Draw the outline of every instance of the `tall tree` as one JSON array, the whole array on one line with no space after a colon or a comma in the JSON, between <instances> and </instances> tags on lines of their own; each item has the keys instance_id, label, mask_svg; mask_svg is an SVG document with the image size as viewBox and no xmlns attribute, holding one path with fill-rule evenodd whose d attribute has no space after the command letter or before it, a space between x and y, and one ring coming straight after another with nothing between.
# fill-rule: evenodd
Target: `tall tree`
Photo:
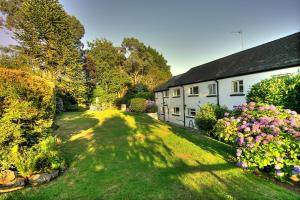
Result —
<instances>
[{"instance_id":1,"label":"tall tree","mask_svg":"<svg viewBox=\"0 0 300 200\"><path fill-rule=\"evenodd\" d=\"M148 72L149 68L149 67L146 62L150 55L147 51L146 46L137 39L135 38L124 38L123 42L122 43L123 52L125 53L126 59L125 63L124 64L124 68L131 78L133 86L138 84L141 83L142 77Z\"/></svg>"},{"instance_id":2,"label":"tall tree","mask_svg":"<svg viewBox=\"0 0 300 200\"><path fill-rule=\"evenodd\" d=\"M8 28L13 31L14 37L18 42L21 47L20 49L20 53L30 58L31 66L34 71L38 70L52 75L53 79L57 81L57 86L61 87L63 94L71 95L78 99L83 100L85 93L84 76L80 51L82 46L80 40L83 36L84 32L84 28L80 22L74 17L67 14L61 5L57 0L33 0L11 1L1 0L1 4L0 8L2 13L6 14L6 22L3 24Z\"/></svg>"},{"instance_id":3,"label":"tall tree","mask_svg":"<svg viewBox=\"0 0 300 200\"><path fill-rule=\"evenodd\" d=\"M167 62L163 56L158 52L150 46L146 47L142 42L135 38L124 38L122 45L123 50L126 56L126 60L124 64L124 68L132 79L132 84L135 85L142 84L147 86L151 90L152 90L159 85L171 78L170 66L167 65Z\"/></svg>"},{"instance_id":4,"label":"tall tree","mask_svg":"<svg viewBox=\"0 0 300 200\"><path fill-rule=\"evenodd\" d=\"M124 62L125 58L120 48L113 46L112 42L105 39L97 39L92 42L88 42L89 49L86 56L86 64L85 69L90 83L95 86L94 96L101 97L101 102L107 103L110 101L114 101L118 97L122 96L127 87L129 83L129 79L127 73L123 70L122 66Z\"/></svg>"}]
</instances>

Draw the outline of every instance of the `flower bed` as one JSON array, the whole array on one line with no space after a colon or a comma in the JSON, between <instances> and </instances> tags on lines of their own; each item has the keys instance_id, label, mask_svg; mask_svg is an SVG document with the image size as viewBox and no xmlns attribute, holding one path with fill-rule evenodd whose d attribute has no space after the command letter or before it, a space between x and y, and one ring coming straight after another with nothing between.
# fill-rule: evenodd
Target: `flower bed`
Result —
<instances>
[{"instance_id":1,"label":"flower bed","mask_svg":"<svg viewBox=\"0 0 300 200\"><path fill-rule=\"evenodd\" d=\"M269 106L257 104L253 102L240 106L236 107L232 114L226 113L227 116L218 121L214 129L214 136L223 141L234 144L237 146L236 154L238 163L238 166L250 169L259 169L269 173L280 180L284 180L291 177L295 180L298 180L300 172L300 116L294 111L278 108L273 105Z\"/></svg>"}]
</instances>

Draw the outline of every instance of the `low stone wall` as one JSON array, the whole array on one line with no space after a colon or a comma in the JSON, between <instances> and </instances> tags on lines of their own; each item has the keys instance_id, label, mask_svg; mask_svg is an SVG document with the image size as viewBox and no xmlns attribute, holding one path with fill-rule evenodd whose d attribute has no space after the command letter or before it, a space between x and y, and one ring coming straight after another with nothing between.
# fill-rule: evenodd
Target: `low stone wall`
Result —
<instances>
[{"instance_id":1,"label":"low stone wall","mask_svg":"<svg viewBox=\"0 0 300 200\"><path fill-rule=\"evenodd\" d=\"M49 182L59 176L60 172L59 170L54 170L48 173L34 174L28 178L24 178L19 176L17 172L9 170L5 170L0 177L0 193L3 193L15 191L23 188L27 185L26 184L34 186L36 186Z\"/></svg>"}]
</instances>

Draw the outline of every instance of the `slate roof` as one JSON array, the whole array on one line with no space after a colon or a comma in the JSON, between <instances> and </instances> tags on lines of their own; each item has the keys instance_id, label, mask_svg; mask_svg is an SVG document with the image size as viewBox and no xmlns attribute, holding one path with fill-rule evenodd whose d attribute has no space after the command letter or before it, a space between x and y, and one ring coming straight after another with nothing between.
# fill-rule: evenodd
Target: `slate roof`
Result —
<instances>
[{"instance_id":1,"label":"slate roof","mask_svg":"<svg viewBox=\"0 0 300 200\"><path fill-rule=\"evenodd\" d=\"M170 87L174 85L178 85L178 81L183 74L181 74L179 75L173 76L172 78L162 85L155 89L155 91L162 91L166 90Z\"/></svg>"},{"instance_id":2,"label":"slate roof","mask_svg":"<svg viewBox=\"0 0 300 200\"><path fill-rule=\"evenodd\" d=\"M260 72L273 70L288 67L300 65L300 32L260 45L222 58L213 61L193 68L178 77L174 77L169 81L165 84L157 88L156 91L161 91L173 86L185 85L188 84L213 80L249 74Z\"/></svg>"}]
</instances>

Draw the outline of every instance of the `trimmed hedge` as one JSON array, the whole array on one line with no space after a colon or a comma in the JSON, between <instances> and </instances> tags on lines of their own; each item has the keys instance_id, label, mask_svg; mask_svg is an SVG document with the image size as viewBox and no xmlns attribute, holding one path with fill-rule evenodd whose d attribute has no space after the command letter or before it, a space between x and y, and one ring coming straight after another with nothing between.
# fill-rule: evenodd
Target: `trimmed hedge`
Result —
<instances>
[{"instance_id":1,"label":"trimmed hedge","mask_svg":"<svg viewBox=\"0 0 300 200\"><path fill-rule=\"evenodd\" d=\"M55 150L52 144L55 139L49 134L53 121L55 113L55 98L54 85L53 83L42 78L20 70L0 68L0 172L7 169L17 169L20 174L24 176L30 176L34 171L55 168L53 162L59 160L58 154ZM42 159L45 164L43 165L39 164ZM51 142L42 142L44 141L53 141Z\"/></svg>"},{"instance_id":2,"label":"trimmed hedge","mask_svg":"<svg viewBox=\"0 0 300 200\"><path fill-rule=\"evenodd\" d=\"M276 77L264 80L254 85L253 85L251 89L247 95L247 102L251 102L263 103L271 105L280 106L285 108L294 110L300 113L300 74L295 76Z\"/></svg>"},{"instance_id":3,"label":"trimmed hedge","mask_svg":"<svg viewBox=\"0 0 300 200\"><path fill-rule=\"evenodd\" d=\"M133 98L132 100L131 98L130 105L129 109L133 112L141 112L141 113L146 111L147 107L146 106L146 99L142 98Z\"/></svg>"}]
</instances>

